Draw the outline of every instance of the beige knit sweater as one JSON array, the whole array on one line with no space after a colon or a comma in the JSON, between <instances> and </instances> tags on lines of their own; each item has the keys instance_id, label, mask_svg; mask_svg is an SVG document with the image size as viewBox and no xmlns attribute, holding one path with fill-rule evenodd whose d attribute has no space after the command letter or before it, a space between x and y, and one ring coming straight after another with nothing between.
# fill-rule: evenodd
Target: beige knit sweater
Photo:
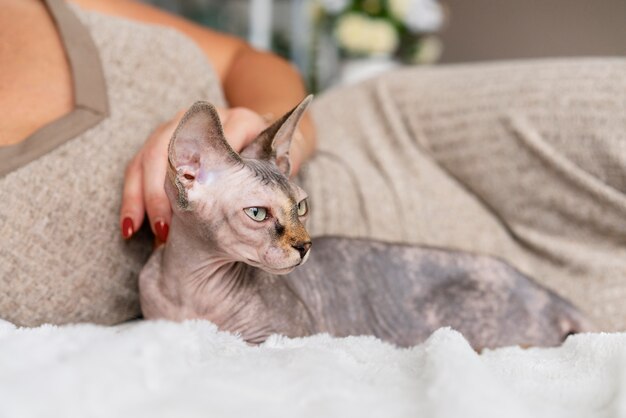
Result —
<instances>
[{"instance_id":1,"label":"beige knit sweater","mask_svg":"<svg viewBox=\"0 0 626 418\"><path fill-rule=\"evenodd\" d=\"M319 138L319 154L309 165L303 186L312 197L310 228L314 234L363 236L478 252L501 257L580 306L604 330L626 329L626 135L626 59L571 59L450 66L401 70L360 85L330 92L317 100L313 109Z\"/></svg>"},{"instance_id":2,"label":"beige knit sweater","mask_svg":"<svg viewBox=\"0 0 626 418\"><path fill-rule=\"evenodd\" d=\"M50 0L49 5L60 28L73 73L78 111L68 117L42 129L17 147L0 147L0 318L24 325L84 321L114 324L138 315L137 275L152 247L146 232L127 243L120 236L118 221L124 168L154 128L197 100L203 99L223 104L219 83L204 55L192 41L173 30L141 24L72 8L75 13L59 0ZM87 29L81 28L76 15ZM49 143L57 146L49 151Z\"/></svg>"}]
</instances>

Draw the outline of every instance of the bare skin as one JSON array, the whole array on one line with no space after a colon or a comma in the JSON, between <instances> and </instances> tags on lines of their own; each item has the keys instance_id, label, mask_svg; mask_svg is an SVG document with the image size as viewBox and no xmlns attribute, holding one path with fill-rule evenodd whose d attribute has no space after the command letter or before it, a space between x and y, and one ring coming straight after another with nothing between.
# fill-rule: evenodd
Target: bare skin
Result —
<instances>
[{"instance_id":1,"label":"bare skin","mask_svg":"<svg viewBox=\"0 0 626 418\"><path fill-rule=\"evenodd\" d=\"M73 94L70 70L58 32L44 4L36 0L3 0L0 16L0 60L2 67L0 74L0 111L3 116L0 120L0 146L16 144L41 127L71 111L73 104Z\"/></svg>"},{"instance_id":2,"label":"bare skin","mask_svg":"<svg viewBox=\"0 0 626 418\"><path fill-rule=\"evenodd\" d=\"M556 346L569 334L592 329L591 325L575 307L506 264L494 258L437 249L341 238L324 238L317 240L315 253L310 253L311 241L304 226L307 214L306 193L289 180L289 142L306 102L269 128L239 155L230 148L222 133L217 114L209 104L196 104L185 116L173 136L169 150L169 173L165 187L174 208L170 240L154 253L140 275L140 298L144 317L177 320L196 318L208 319L224 330L239 333L249 343L259 343L275 332L292 337L324 332L337 336L372 334L402 347L420 343L439 327L452 326L463 333L475 349L511 345Z\"/></svg>"}]
</instances>

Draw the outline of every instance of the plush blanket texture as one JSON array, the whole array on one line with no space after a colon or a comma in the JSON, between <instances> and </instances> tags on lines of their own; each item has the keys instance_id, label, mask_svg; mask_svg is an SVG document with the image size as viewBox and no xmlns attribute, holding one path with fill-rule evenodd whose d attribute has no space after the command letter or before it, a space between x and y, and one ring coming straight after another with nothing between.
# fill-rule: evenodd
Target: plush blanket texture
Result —
<instances>
[{"instance_id":1,"label":"plush blanket texture","mask_svg":"<svg viewBox=\"0 0 626 418\"><path fill-rule=\"evenodd\" d=\"M119 327L104 327L91 325L51 326L24 330L0 320L0 417L291 417L582 417L626 417L626 334L592 334L570 337L562 347L553 349L533 349L507 348L476 354L460 334L450 329L440 329L425 343L410 349L399 349L372 337L333 338L323 335L299 339L288 339L276 336L260 347L249 347L236 336L218 331L213 324L203 321L176 323L142 321Z\"/></svg>"}]
</instances>

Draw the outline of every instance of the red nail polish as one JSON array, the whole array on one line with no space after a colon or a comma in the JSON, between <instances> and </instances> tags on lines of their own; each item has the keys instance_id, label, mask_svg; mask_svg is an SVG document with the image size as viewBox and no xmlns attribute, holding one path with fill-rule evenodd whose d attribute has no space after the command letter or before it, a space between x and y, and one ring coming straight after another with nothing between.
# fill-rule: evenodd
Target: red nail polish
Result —
<instances>
[{"instance_id":1,"label":"red nail polish","mask_svg":"<svg viewBox=\"0 0 626 418\"><path fill-rule=\"evenodd\" d=\"M167 239L169 231L169 225L161 221L160 221L155 224L155 229L157 237L160 241L165 242Z\"/></svg>"},{"instance_id":2,"label":"red nail polish","mask_svg":"<svg viewBox=\"0 0 626 418\"><path fill-rule=\"evenodd\" d=\"M134 232L134 228L133 223L131 218L128 217L124 218L124 219L122 223L122 235L124 239L128 239L132 236Z\"/></svg>"}]
</instances>

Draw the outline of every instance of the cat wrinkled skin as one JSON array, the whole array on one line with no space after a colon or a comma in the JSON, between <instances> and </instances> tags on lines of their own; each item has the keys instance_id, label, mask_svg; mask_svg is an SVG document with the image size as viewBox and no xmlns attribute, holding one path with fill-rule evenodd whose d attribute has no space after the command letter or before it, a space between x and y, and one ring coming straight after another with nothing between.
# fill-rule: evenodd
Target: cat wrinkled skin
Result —
<instances>
[{"instance_id":1,"label":"cat wrinkled skin","mask_svg":"<svg viewBox=\"0 0 626 418\"><path fill-rule=\"evenodd\" d=\"M140 298L144 318L178 320L203 318L214 322L220 329L240 334L249 343L261 343L274 332L293 337L325 332L336 336L373 335L401 346L409 346L422 342L438 327L449 326L461 331L475 349L508 345L539 346L557 345L569 334L592 329L586 319L571 304L496 258L438 249L335 237L316 238L313 250L305 225L308 209L306 193L289 179L289 146L298 122L309 102L310 96L267 129L239 155L232 150L224 137L217 113L209 103L197 102L184 116L170 142L168 175L164 186L174 210L168 242L156 250L140 274Z\"/></svg>"}]
</instances>

